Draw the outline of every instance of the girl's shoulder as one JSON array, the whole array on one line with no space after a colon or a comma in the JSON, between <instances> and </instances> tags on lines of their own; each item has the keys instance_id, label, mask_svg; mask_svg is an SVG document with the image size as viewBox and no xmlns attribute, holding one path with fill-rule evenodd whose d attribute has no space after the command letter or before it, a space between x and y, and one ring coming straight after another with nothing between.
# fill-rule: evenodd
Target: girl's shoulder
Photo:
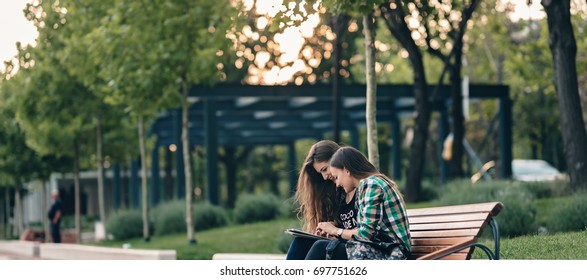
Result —
<instances>
[{"instance_id":1,"label":"girl's shoulder","mask_svg":"<svg viewBox=\"0 0 587 280\"><path fill-rule=\"evenodd\" d=\"M368 177L361 180L360 183L360 184L365 185L387 185L388 183L385 179L379 176L375 175L372 175Z\"/></svg>"},{"instance_id":2,"label":"girl's shoulder","mask_svg":"<svg viewBox=\"0 0 587 280\"><path fill-rule=\"evenodd\" d=\"M368 186L379 186L385 190L389 189L393 189L397 188L397 185L392 181L384 176L380 175L372 175L360 181L360 185L364 188Z\"/></svg>"}]
</instances>

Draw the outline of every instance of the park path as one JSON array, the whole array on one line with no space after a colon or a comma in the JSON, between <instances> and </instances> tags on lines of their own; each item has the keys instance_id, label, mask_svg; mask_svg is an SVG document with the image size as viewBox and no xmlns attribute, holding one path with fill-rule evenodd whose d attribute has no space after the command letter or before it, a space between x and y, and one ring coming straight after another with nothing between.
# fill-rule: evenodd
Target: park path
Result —
<instances>
[{"instance_id":1,"label":"park path","mask_svg":"<svg viewBox=\"0 0 587 280\"><path fill-rule=\"evenodd\" d=\"M0 252L0 261L5 260L40 260L40 258L38 257L33 257L22 255L14 254L12 253Z\"/></svg>"}]
</instances>

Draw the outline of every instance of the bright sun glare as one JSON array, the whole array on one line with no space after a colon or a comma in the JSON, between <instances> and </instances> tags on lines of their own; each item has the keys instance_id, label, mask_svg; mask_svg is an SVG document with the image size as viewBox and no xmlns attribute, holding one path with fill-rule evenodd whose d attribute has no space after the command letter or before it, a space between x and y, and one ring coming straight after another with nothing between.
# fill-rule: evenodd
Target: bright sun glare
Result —
<instances>
[{"instance_id":1,"label":"bright sun glare","mask_svg":"<svg viewBox=\"0 0 587 280\"><path fill-rule=\"evenodd\" d=\"M306 39L313 36L317 26L320 24L320 19L318 14L308 15L308 19L299 26L286 27L282 32L274 35L274 42L278 45L276 49L280 54L277 60L277 65L264 69L271 57L270 53L263 51L257 52L256 55L252 53L246 53L251 57L254 62L254 66L248 68L248 76L245 81L250 84L266 84L270 85L279 84L285 84L291 81L297 74L305 72L308 73L319 64L319 60L311 58L313 50L307 50L304 46ZM269 23L270 19L274 17L283 7L283 0L244 0L247 11L255 8L258 16L256 26L260 30L265 28ZM514 13L510 14L512 21L517 21L530 18L539 19L545 17L540 1L533 1L529 7L525 0L503 0L514 5ZM334 39L334 35L328 27L325 35L330 40ZM248 26L244 32L248 37L256 35ZM297 84L303 83L303 79L296 79L293 81ZM242 67L242 60L236 62L237 68ZM300 53L309 60L306 61L300 58ZM310 59L304 52L310 52ZM323 54L324 58L328 58L329 54ZM309 80L315 80L312 76Z\"/></svg>"},{"instance_id":2,"label":"bright sun glare","mask_svg":"<svg viewBox=\"0 0 587 280\"><path fill-rule=\"evenodd\" d=\"M286 28L280 33L273 35L274 49L279 55L275 63L271 63L271 53L263 50L254 53L249 50L242 51L240 57L253 61L254 67L249 67L246 82L252 84L284 84L290 81L295 75L303 72L307 73L319 65L321 58L328 59L330 54L327 48L317 58L313 49L304 46L306 39L314 36L314 32L318 30L330 40L334 38L334 34L327 28L317 28L320 23L319 14L312 14L299 26ZM13 59L16 53L16 42L19 41L23 44L34 44L37 36L37 32L31 22L27 21L22 11L27 3L34 0L11 0L0 2L0 26L4 26L0 31L0 59L4 61ZM267 29L271 19L283 8L283 0L244 0L244 6L247 10L256 9L257 17L255 26L258 30ZM516 12L510 15L513 21L531 18L538 19L544 16L540 2L535 0L530 6L526 6L526 0L507 0L514 4ZM268 39L260 37L258 33L249 28L242 32L248 37L265 43ZM238 60L236 64L237 68L243 67L243 60ZM295 79L295 84L301 84L304 79ZM0 64L0 70L4 70L4 64ZM314 75L311 79L316 80Z\"/></svg>"},{"instance_id":3,"label":"bright sun glare","mask_svg":"<svg viewBox=\"0 0 587 280\"><path fill-rule=\"evenodd\" d=\"M312 37L315 29L320 22L318 14L312 14L299 26L293 26L285 28L282 32L275 34L273 40L278 45L274 48L280 55L277 61L278 65L274 65L267 70L264 69L271 56L268 52L263 51L257 52L254 61L255 67L249 67L248 72L247 83L254 84L266 84L270 85L279 84L284 84L290 81L295 74L306 70L309 66L299 56L306 39ZM245 0L244 5L248 11L255 8L258 16L256 26L260 30L266 28L269 23L269 19L274 17L283 7L283 1L267 0ZM256 36L250 29L250 27L246 27L243 31L247 37ZM237 61L237 67L243 63Z\"/></svg>"},{"instance_id":4,"label":"bright sun glare","mask_svg":"<svg viewBox=\"0 0 587 280\"><path fill-rule=\"evenodd\" d=\"M38 33L32 23L25 18L23 11L27 3L32 2L31 0L16 0L4 1L6 0L0 2L0 26L3 26L0 29L0 61L1 59L0 71L3 71L5 67L3 61L10 60L17 54L16 45L17 40L24 45L29 44L34 44Z\"/></svg>"}]
</instances>

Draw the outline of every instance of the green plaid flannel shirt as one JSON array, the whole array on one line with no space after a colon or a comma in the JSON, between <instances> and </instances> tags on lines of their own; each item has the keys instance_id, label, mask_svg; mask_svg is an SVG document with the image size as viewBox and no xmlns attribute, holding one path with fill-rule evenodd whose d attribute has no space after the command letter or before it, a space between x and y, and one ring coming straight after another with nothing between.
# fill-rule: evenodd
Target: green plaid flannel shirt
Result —
<instances>
[{"instance_id":1,"label":"green plaid flannel shirt","mask_svg":"<svg viewBox=\"0 0 587 280\"><path fill-rule=\"evenodd\" d=\"M367 239L372 239L377 232L385 234L391 238L396 239L395 235L390 230L394 230L397 237L401 239L405 247L411 251L409 224L404 202L399 193L396 192L385 179L377 176L371 176L360 181L358 189L359 194L356 203L358 211L357 220L359 226L358 231L358 236Z\"/></svg>"}]
</instances>

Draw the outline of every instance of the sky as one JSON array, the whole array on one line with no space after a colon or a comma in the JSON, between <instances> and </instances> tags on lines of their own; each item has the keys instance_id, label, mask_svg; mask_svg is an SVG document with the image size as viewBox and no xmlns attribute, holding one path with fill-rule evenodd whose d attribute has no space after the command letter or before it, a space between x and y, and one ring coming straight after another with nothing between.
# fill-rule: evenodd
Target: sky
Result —
<instances>
[{"instance_id":1,"label":"sky","mask_svg":"<svg viewBox=\"0 0 587 280\"><path fill-rule=\"evenodd\" d=\"M4 70L4 65L2 62L12 59L16 54L16 42L19 41L23 44L34 44L37 33L35 28L31 22L27 21L22 11L27 3L34 1L35 0L0 0L0 70ZM512 19L516 21L516 18L527 18L531 13L535 13L541 9L539 1L534 1L534 4L530 9L523 3L527 0L510 0L516 3L517 12Z\"/></svg>"},{"instance_id":2,"label":"sky","mask_svg":"<svg viewBox=\"0 0 587 280\"><path fill-rule=\"evenodd\" d=\"M23 44L34 44L37 32L33 24L26 19L22 10L24 9L27 3L32 2L31 0L0 0L0 69L4 69L4 61L9 60L17 54L16 46L16 42L19 41Z\"/></svg>"}]
</instances>

